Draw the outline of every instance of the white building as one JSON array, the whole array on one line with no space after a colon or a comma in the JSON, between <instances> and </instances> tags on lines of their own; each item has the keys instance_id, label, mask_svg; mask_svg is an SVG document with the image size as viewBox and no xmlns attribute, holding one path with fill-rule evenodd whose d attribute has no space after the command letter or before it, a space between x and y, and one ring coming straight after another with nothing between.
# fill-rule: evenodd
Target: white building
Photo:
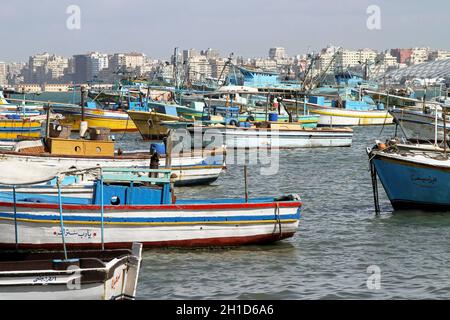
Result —
<instances>
[{"instance_id":1,"label":"white building","mask_svg":"<svg viewBox=\"0 0 450 320\"><path fill-rule=\"evenodd\" d=\"M209 62L209 61L205 55L201 55L197 56L194 56L189 58L188 63L188 76L190 81L201 81L211 77L211 66Z\"/></svg>"},{"instance_id":2,"label":"white building","mask_svg":"<svg viewBox=\"0 0 450 320\"><path fill-rule=\"evenodd\" d=\"M285 48L281 47L275 47L269 49L269 58L272 59L282 59L286 58L286 53Z\"/></svg>"},{"instance_id":3,"label":"white building","mask_svg":"<svg viewBox=\"0 0 450 320\"><path fill-rule=\"evenodd\" d=\"M374 63L377 56L377 52L371 49L367 49L362 49L354 51L352 50L343 50L337 53L336 61L336 65L340 66L344 68L354 67L359 65L363 65L366 63Z\"/></svg>"},{"instance_id":4,"label":"white building","mask_svg":"<svg viewBox=\"0 0 450 320\"><path fill-rule=\"evenodd\" d=\"M432 61L437 61L441 60L450 59L450 51L442 50L436 50L429 53L429 60Z\"/></svg>"},{"instance_id":5,"label":"white building","mask_svg":"<svg viewBox=\"0 0 450 320\"><path fill-rule=\"evenodd\" d=\"M417 48L413 48L412 51L410 59L410 64L420 64L428 61L429 53L430 49L426 47L420 47L422 48L415 47Z\"/></svg>"},{"instance_id":6,"label":"white building","mask_svg":"<svg viewBox=\"0 0 450 320\"><path fill-rule=\"evenodd\" d=\"M2 62L0 62L0 86L6 86L8 84L7 81L7 67L6 63Z\"/></svg>"},{"instance_id":7,"label":"white building","mask_svg":"<svg viewBox=\"0 0 450 320\"><path fill-rule=\"evenodd\" d=\"M143 53L132 52L130 53L116 53L111 57L110 62L110 68L114 71L122 70L125 71L135 71L140 68L144 66L146 61L146 57Z\"/></svg>"},{"instance_id":8,"label":"white building","mask_svg":"<svg viewBox=\"0 0 450 320\"><path fill-rule=\"evenodd\" d=\"M99 76L100 71L101 71L108 68L109 62L108 55L103 53L96 52L92 52L88 54L88 58L89 62L87 66L88 79L93 79Z\"/></svg>"}]
</instances>

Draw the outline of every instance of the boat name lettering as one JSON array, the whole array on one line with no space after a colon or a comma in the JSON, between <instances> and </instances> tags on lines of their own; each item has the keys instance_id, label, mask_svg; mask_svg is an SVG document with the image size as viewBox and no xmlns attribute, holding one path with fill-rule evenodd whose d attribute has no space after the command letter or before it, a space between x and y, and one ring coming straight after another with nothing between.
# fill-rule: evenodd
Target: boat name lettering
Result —
<instances>
[{"instance_id":1,"label":"boat name lettering","mask_svg":"<svg viewBox=\"0 0 450 320\"><path fill-rule=\"evenodd\" d=\"M46 284L50 282L53 282L57 280L56 276L39 276L33 280L33 283L39 283Z\"/></svg>"},{"instance_id":2,"label":"boat name lettering","mask_svg":"<svg viewBox=\"0 0 450 320\"><path fill-rule=\"evenodd\" d=\"M435 184L437 182L437 178L435 177L418 177L414 175L412 175L411 180L417 182L425 182L429 184Z\"/></svg>"}]
</instances>

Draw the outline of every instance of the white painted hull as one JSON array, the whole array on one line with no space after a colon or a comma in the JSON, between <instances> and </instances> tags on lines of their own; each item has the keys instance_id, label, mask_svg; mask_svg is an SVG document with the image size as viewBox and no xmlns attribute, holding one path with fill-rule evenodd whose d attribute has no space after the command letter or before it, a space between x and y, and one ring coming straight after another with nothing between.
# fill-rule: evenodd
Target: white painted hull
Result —
<instances>
[{"instance_id":1,"label":"white painted hull","mask_svg":"<svg viewBox=\"0 0 450 320\"><path fill-rule=\"evenodd\" d=\"M104 300L131 299L135 298L142 257L142 244L132 244L132 251L109 252L105 251L86 252L69 252L67 261L62 253L41 253L26 255L25 259L20 255L14 260L2 260L7 266L0 265L0 300ZM9 258L15 255L9 254Z\"/></svg>"},{"instance_id":2,"label":"white painted hull","mask_svg":"<svg viewBox=\"0 0 450 320\"><path fill-rule=\"evenodd\" d=\"M257 148L264 149L297 148L328 147L343 147L352 146L353 130L328 130L314 129L292 130L249 129L238 128L236 129L224 129L220 130L223 139L228 148L239 149L253 149ZM198 146L203 145L204 147L208 146L210 139L199 134L193 131L194 139L194 145ZM216 139L213 143L217 143Z\"/></svg>"},{"instance_id":3,"label":"white painted hull","mask_svg":"<svg viewBox=\"0 0 450 320\"><path fill-rule=\"evenodd\" d=\"M435 138L436 120L435 115L431 114L425 114L421 111L403 110L397 109L390 112L395 118L397 122L400 126L404 134L408 140L430 141L434 142ZM444 125L441 117L438 117L438 129L437 140L443 140L443 131ZM448 129L450 128L450 124L446 124Z\"/></svg>"},{"instance_id":4,"label":"white painted hull","mask_svg":"<svg viewBox=\"0 0 450 320\"><path fill-rule=\"evenodd\" d=\"M19 283L16 278L0 278L0 300L113 300L122 298L124 287L121 280L112 289L112 278L100 283L86 284L81 284L79 289L70 289L73 285L75 277L72 275L54 275L51 273L40 272L32 276L22 277ZM118 277L122 278L126 277L126 264L114 272L114 278ZM46 285L35 280L45 277L50 280Z\"/></svg>"},{"instance_id":5,"label":"white painted hull","mask_svg":"<svg viewBox=\"0 0 450 320\"><path fill-rule=\"evenodd\" d=\"M188 204L145 206L105 206L104 243L107 248L127 248L132 242L139 242L147 246L195 246L236 245L278 240L291 236L297 231L300 215L301 202L278 202L279 212L276 203ZM17 207L18 241L20 248L61 248L61 232L57 205L25 204ZM101 243L101 230L100 207L87 205L65 205L64 213L65 235L66 244L70 247L98 247ZM0 247L15 247L15 238L14 212L11 204L0 203Z\"/></svg>"},{"instance_id":6,"label":"white painted hull","mask_svg":"<svg viewBox=\"0 0 450 320\"><path fill-rule=\"evenodd\" d=\"M320 115L318 122L318 126L358 126L375 125L392 124L393 118L389 115L388 111L381 110L363 111L351 110L319 106L307 103L309 112L312 114L316 114Z\"/></svg>"},{"instance_id":7,"label":"white painted hull","mask_svg":"<svg viewBox=\"0 0 450 320\"><path fill-rule=\"evenodd\" d=\"M150 162L148 158L125 159L115 158L86 158L64 157L48 157L2 153L0 156L0 167L2 161L15 161L38 166L56 167L62 170L73 169L78 169L99 167L120 168L149 168ZM209 183L217 179L224 168L225 155L219 152L216 155L184 157L174 157L172 160L172 171L176 176L175 181L176 185L185 185ZM161 158L159 164L162 169L165 165L165 158Z\"/></svg>"}]
</instances>

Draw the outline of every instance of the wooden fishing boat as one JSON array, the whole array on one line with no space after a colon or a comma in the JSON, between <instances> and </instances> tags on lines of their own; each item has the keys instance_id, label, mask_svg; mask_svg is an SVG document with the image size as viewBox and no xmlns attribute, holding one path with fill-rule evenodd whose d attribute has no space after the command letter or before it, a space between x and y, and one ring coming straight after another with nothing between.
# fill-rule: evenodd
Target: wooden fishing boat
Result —
<instances>
[{"instance_id":1,"label":"wooden fishing boat","mask_svg":"<svg viewBox=\"0 0 450 320\"><path fill-rule=\"evenodd\" d=\"M425 142L436 141L443 141L444 123L441 111L436 112L428 108L426 112L421 108L410 109L402 108L400 109L394 109L390 110L390 114L394 117L395 121L400 127L402 132L407 140L421 141ZM447 116L445 125L448 131L450 127L450 118Z\"/></svg>"},{"instance_id":2,"label":"wooden fishing boat","mask_svg":"<svg viewBox=\"0 0 450 320\"><path fill-rule=\"evenodd\" d=\"M129 110L127 113L133 121L142 137L146 140L160 140L167 136L169 128L161 124L161 122L173 121L175 122L180 121L186 120L178 116L161 113L154 111L135 111Z\"/></svg>"},{"instance_id":3,"label":"wooden fishing boat","mask_svg":"<svg viewBox=\"0 0 450 320\"><path fill-rule=\"evenodd\" d=\"M406 145L398 146L394 143L383 144L379 142L371 148L367 148L367 152L371 166L373 176L378 176L394 209L399 210L419 209L426 211L450 211L450 190L449 186L450 178L450 162L447 152L441 151L437 148L414 146L408 149ZM373 180L375 195L377 195L376 180Z\"/></svg>"},{"instance_id":4,"label":"wooden fishing boat","mask_svg":"<svg viewBox=\"0 0 450 320\"><path fill-rule=\"evenodd\" d=\"M325 128L303 129L299 123L282 123L262 122L250 127L240 127L219 125L203 126L186 126L188 132L191 136L192 145L195 149L201 146L210 148L218 144L225 144L227 148L238 149L271 149L294 148L329 147L347 147L352 145L353 130L349 128ZM179 126L179 123L163 123L168 126Z\"/></svg>"},{"instance_id":5,"label":"wooden fishing boat","mask_svg":"<svg viewBox=\"0 0 450 320\"><path fill-rule=\"evenodd\" d=\"M0 114L0 140L17 140L19 137L36 138L40 137L41 133L42 125L42 120L33 120L33 118L14 118L2 117Z\"/></svg>"},{"instance_id":6,"label":"wooden fishing boat","mask_svg":"<svg viewBox=\"0 0 450 320\"><path fill-rule=\"evenodd\" d=\"M61 252L37 252L33 253L21 252L0 252L0 300L117 300L126 300L135 299L137 284L141 261L142 249L142 244L133 244L132 249L112 250L96 250L70 251L65 254Z\"/></svg>"},{"instance_id":7,"label":"wooden fishing boat","mask_svg":"<svg viewBox=\"0 0 450 320\"><path fill-rule=\"evenodd\" d=\"M114 152L114 142L97 140L80 140L48 138L48 149L39 141L24 141L17 144L14 151L0 150L0 165L7 160L17 163L25 163L31 166L35 165L56 168L61 170L74 169L81 169L105 166L119 168L149 168L151 160L150 152L131 152L120 154ZM174 155L171 159L171 167L173 171L175 185L191 185L208 184L217 180L225 165L225 148L222 146L214 149L185 152L181 155ZM158 164L163 169L166 165L166 156L162 154Z\"/></svg>"},{"instance_id":8,"label":"wooden fishing boat","mask_svg":"<svg viewBox=\"0 0 450 320\"><path fill-rule=\"evenodd\" d=\"M0 248L49 248L60 247L60 240L63 235L66 248L89 248L103 246L107 248L128 248L134 241L150 247L184 246L188 247L211 246L231 246L272 242L291 237L297 231L302 203L297 195L261 198L189 200L176 199L170 184L170 170L162 170L117 168L113 169L103 168L99 174L90 202L82 205L74 204L76 200L59 192L57 197L46 196L30 197L17 193L2 193L3 200L0 204ZM30 168L26 166L20 166L13 170L8 170L1 173L0 182L5 185L21 185L52 180L63 173L46 168ZM148 176L156 173L157 179Z\"/></svg>"},{"instance_id":9,"label":"wooden fishing boat","mask_svg":"<svg viewBox=\"0 0 450 320\"><path fill-rule=\"evenodd\" d=\"M362 108L353 107L341 108L307 102L306 107L309 113L319 115L318 126L355 126L378 125L392 124L393 120L392 116L388 112L387 110L382 110ZM293 101L286 99L282 101L289 105L291 110L293 107ZM349 101L352 102L358 103L358 101ZM301 108L303 108L302 104Z\"/></svg>"},{"instance_id":10,"label":"wooden fishing boat","mask_svg":"<svg viewBox=\"0 0 450 320\"><path fill-rule=\"evenodd\" d=\"M136 132L137 129L134 123L129 117L125 111L117 111L95 108L85 108L84 113L84 117L87 122L89 127L104 127L108 128L113 132ZM82 114L81 107L77 106L69 107L71 106L55 106L51 108L56 112L60 113L65 116L60 122L64 125L69 125L73 131L78 131L80 125Z\"/></svg>"}]
</instances>

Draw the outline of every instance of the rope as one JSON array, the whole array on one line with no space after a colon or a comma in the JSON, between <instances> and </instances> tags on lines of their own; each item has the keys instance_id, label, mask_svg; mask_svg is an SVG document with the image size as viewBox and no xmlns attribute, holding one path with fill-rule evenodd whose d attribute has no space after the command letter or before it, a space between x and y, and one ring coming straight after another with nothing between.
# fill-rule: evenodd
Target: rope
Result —
<instances>
[{"instance_id":1,"label":"rope","mask_svg":"<svg viewBox=\"0 0 450 320\"><path fill-rule=\"evenodd\" d=\"M275 209L275 215L277 222L275 223L278 223L279 231L279 236L281 239L282 235L281 220L280 215L280 211L279 204L277 201ZM276 226L275 224L275 228L274 232L276 230Z\"/></svg>"},{"instance_id":2,"label":"rope","mask_svg":"<svg viewBox=\"0 0 450 320\"><path fill-rule=\"evenodd\" d=\"M68 260L66 245L65 238L65 232L63 218L63 207L62 203L61 186L59 179L58 179L57 183L58 191L58 202L59 206L60 222L60 226L62 239L64 252L65 260Z\"/></svg>"},{"instance_id":3,"label":"rope","mask_svg":"<svg viewBox=\"0 0 450 320\"><path fill-rule=\"evenodd\" d=\"M100 181L100 197L101 221L101 244L102 250L105 250L104 243L104 195L103 176L103 171L104 170L100 169L100 176L101 174Z\"/></svg>"},{"instance_id":4,"label":"rope","mask_svg":"<svg viewBox=\"0 0 450 320\"><path fill-rule=\"evenodd\" d=\"M15 246L17 251L19 249L18 236L18 232L17 215L16 197L16 188L17 187L13 186L13 201L14 217L15 235Z\"/></svg>"}]
</instances>

